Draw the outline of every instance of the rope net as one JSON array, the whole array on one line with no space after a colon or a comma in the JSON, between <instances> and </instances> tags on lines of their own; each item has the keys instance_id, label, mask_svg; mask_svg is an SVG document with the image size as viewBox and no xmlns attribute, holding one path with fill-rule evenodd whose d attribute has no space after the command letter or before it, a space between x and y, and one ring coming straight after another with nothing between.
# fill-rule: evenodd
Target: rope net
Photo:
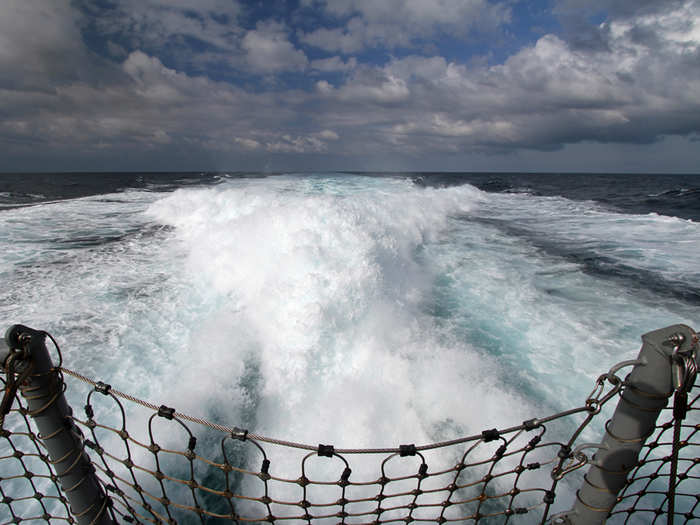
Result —
<instances>
[{"instance_id":1,"label":"rope net","mask_svg":"<svg viewBox=\"0 0 700 525\"><path fill-rule=\"evenodd\" d=\"M609 523L666 523L669 505L673 505L674 523L689 523L700 518L700 400L700 388L694 386L691 390L688 402L688 412L685 418L677 418L677 408L668 407L663 410L653 434L649 437L644 445L637 464L630 472L625 486L618 496L616 505L610 514ZM677 455L677 472L672 472L674 448ZM674 499L668 499L672 483L674 490Z\"/></svg>"},{"instance_id":2,"label":"rope net","mask_svg":"<svg viewBox=\"0 0 700 525\"><path fill-rule=\"evenodd\" d=\"M82 433L83 454L87 454L108 497L108 511L117 523L261 523L300 524L335 523L352 525L390 523L545 523L557 509L554 500L564 492L572 497L588 459L572 452L587 433L606 405L614 406L627 383L616 375L621 365L602 375L582 406L505 429L490 429L473 436L420 446L408 444L382 449L337 449L331 445L311 445L278 440L180 413L172 408L151 404L60 366L52 370L58 390L67 388L63 378L87 385L84 410L71 416L71 431ZM670 407L665 408L610 516L609 523L663 523L672 512L678 524L700 519L700 460L699 456L700 408L698 388L691 387L683 415ZM34 520L76 523L45 449L21 396L17 394L0 433L0 523L17 523ZM670 482L675 496L669 499Z\"/></svg>"}]
</instances>

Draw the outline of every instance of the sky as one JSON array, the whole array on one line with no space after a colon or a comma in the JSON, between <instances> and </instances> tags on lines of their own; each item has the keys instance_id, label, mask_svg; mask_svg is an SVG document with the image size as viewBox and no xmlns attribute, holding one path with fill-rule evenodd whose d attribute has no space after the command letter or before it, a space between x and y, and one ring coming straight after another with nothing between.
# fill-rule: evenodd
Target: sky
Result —
<instances>
[{"instance_id":1,"label":"sky","mask_svg":"<svg viewBox=\"0 0 700 525\"><path fill-rule=\"evenodd\" d=\"M527 171L700 173L700 0L127 0L0 0L0 172L51 171Z\"/></svg>"}]
</instances>

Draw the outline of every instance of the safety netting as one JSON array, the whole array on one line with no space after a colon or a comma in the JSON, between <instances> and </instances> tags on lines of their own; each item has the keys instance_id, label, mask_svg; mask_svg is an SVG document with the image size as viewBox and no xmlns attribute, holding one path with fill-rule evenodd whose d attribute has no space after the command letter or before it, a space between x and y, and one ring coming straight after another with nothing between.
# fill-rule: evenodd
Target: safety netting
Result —
<instances>
[{"instance_id":1,"label":"safety netting","mask_svg":"<svg viewBox=\"0 0 700 525\"><path fill-rule=\"evenodd\" d=\"M51 371L56 394L79 385L86 391L84 406L74 412L57 432L80 433L82 445L75 458L87 454L106 496L104 509L117 523L327 523L350 524L411 523L545 523L557 513L555 502L562 491L573 494L590 459L577 448L589 429L599 425L627 388L618 366L600 376L581 406L545 417L535 418L505 429L487 429L478 434L426 445L402 444L392 448L346 449L327 444L303 444L276 439L184 414L171 407L149 403L59 365ZM679 524L700 519L700 409L698 387L687 387L684 401L676 395L662 412L609 516L609 523L663 523L671 513ZM17 393L0 431L0 523L17 523L35 520L77 522L65 495L76 487L63 487L43 444L32 419L40 414L28 410L25 399L32 391ZM57 395L46 397L42 410L54 403Z\"/></svg>"}]
</instances>

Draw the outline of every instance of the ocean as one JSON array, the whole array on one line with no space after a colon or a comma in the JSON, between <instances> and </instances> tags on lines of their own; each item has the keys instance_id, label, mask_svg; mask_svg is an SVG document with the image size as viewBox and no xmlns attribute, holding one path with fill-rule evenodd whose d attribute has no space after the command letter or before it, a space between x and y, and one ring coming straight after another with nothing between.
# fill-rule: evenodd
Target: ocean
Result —
<instances>
[{"instance_id":1,"label":"ocean","mask_svg":"<svg viewBox=\"0 0 700 525\"><path fill-rule=\"evenodd\" d=\"M65 366L134 395L224 424L287 440L349 448L396 446L401 443L424 444L508 426L583 404L597 377L619 361L636 358L642 333L680 322L700 329L700 175L591 174L397 173L391 174L61 173L0 175L0 316L6 328L17 322L50 332L60 342ZM69 390L78 407L85 403Z\"/></svg>"}]
</instances>

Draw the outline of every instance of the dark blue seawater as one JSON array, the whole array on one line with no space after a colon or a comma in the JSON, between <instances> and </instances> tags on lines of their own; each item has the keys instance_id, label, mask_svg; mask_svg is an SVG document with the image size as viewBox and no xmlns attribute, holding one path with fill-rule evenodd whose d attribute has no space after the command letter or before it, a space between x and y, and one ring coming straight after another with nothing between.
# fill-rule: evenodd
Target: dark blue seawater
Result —
<instances>
[{"instance_id":1,"label":"dark blue seawater","mask_svg":"<svg viewBox=\"0 0 700 525\"><path fill-rule=\"evenodd\" d=\"M25 205L50 201L84 197L94 195L109 194L128 190L161 191L172 191L180 187L188 185L211 184L220 180L220 175L207 173L106 173L41 173L19 174L0 174L0 207Z\"/></svg>"},{"instance_id":2,"label":"dark blue seawater","mask_svg":"<svg viewBox=\"0 0 700 525\"><path fill-rule=\"evenodd\" d=\"M378 174L373 176L409 177L431 187L453 186L468 183L488 192L522 192L534 195L560 196L575 200L592 200L617 211L642 214L653 213L700 221L700 175L622 174L512 173L420 173L416 174ZM215 184L226 178L268 177L272 175L257 173L228 174L220 173L44 173L40 174L0 174L0 206L16 205L117 192L128 189L167 191L190 185Z\"/></svg>"},{"instance_id":3,"label":"dark blue seawater","mask_svg":"<svg viewBox=\"0 0 700 525\"><path fill-rule=\"evenodd\" d=\"M426 174L420 175L427 185L436 186L470 183L487 192L521 192L543 196L560 196L574 200L591 200L616 211L639 214L652 213L700 221L700 175L609 174L525 173L494 174L481 173L477 174Z\"/></svg>"}]
</instances>

